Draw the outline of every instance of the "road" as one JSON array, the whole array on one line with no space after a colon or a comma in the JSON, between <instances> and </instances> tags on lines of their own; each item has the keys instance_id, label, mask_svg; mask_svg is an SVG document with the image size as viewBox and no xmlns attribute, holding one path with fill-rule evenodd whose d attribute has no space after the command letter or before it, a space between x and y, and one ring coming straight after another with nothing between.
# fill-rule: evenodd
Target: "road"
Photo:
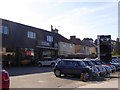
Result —
<instances>
[{"instance_id":1,"label":"road","mask_svg":"<svg viewBox=\"0 0 120 90\"><path fill-rule=\"evenodd\" d=\"M86 82L81 81L80 78L76 77L63 77L59 78L55 77L54 72L53 74L53 69L49 67L19 67L15 68L11 68L7 69L10 75L10 88L94 88L92 87L97 88L118 88L118 78L120 78L117 73L111 75L111 78L102 78L98 80L93 80ZM106 83L106 87L105 85Z\"/></svg>"}]
</instances>

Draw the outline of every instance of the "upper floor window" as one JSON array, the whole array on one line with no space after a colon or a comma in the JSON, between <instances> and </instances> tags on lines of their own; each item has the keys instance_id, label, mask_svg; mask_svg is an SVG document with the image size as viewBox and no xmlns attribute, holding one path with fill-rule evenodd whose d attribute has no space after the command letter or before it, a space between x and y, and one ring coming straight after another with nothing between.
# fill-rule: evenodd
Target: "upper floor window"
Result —
<instances>
[{"instance_id":1,"label":"upper floor window","mask_svg":"<svg viewBox=\"0 0 120 90\"><path fill-rule=\"evenodd\" d=\"M36 39L36 33L28 31L28 38L35 39Z\"/></svg>"},{"instance_id":2,"label":"upper floor window","mask_svg":"<svg viewBox=\"0 0 120 90\"><path fill-rule=\"evenodd\" d=\"M47 39L48 42L53 42L53 36L49 36L48 34Z\"/></svg>"},{"instance_id":3,"label":"upper floor window","mask_svg":"<svg viewBox=\"0 0 120 90\"><path fill-rule=\"evenodd\" d=\"M7 26L0 26L0 33L7 34L5 35L9 34L9 30Z\"/></svg>"}]
</instances>

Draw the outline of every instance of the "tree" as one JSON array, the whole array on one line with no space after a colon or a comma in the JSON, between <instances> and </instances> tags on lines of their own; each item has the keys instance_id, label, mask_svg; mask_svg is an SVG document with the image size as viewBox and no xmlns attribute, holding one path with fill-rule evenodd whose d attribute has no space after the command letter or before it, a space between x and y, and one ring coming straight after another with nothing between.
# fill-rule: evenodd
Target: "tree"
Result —
<instances>
[{"instance_id":1,"label":"tree","mask_svg":"<svg viewBox=\"0 0 120 90\"><path fill-rule=\"evenodd\" d=\"M120 56L120 42L118 41L117 40L115 47L115 54L119 54Z\"/></svg>"}]
</instances>

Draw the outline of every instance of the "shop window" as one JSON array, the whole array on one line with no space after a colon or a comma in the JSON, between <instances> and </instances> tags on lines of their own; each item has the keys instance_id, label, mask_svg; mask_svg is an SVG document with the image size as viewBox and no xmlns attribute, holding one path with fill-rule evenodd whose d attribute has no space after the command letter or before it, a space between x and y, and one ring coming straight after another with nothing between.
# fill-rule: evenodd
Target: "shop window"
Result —
<instances>
[{"instance_id":1,"label":"shop window","mask_svg":"<svg viewBox=\"0 0 120 90\"><path fill-rule=\"evenodd\" d=\"M30 48L21 48L21 58L24 59L32 59L34 56L34 49Z\"/></svg>"}]
</instances>

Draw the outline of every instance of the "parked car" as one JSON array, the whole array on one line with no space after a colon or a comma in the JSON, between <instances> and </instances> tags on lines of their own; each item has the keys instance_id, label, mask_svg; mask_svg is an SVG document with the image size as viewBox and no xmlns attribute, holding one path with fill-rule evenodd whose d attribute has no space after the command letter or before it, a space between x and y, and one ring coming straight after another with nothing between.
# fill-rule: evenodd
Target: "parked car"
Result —
<instances>
[{"instance_id":1,"label":"parked car","mask_svg":"<svg viewBox=\"0 0 120 90\"><path fill-rule=\"evenodd\" d=\"M111 71L112 73L112 68L111 70L110 66L104 65L99 61L101 60L93 60L93 61L96 65L100 65L101 67L105 68L106 72L106 75L110 75Z\"/></svg>"},{"instance_id":2,"label":"parked car","mask_svg":"<svg viewBox=\"0 0 120 90\"><path fill-rule=\"evenodd\" d=\"M5 70L0 70L0 89L2 89L9 90L10 82L10 80L8 72Z\"/></svg>"},{"instance_id":3,"label":"parked car","mask_svg":"<svg viewBox=\"0 0 120 90\"><path fill-rule=\"evenodd\" d=\"M87 67L83 61L79 59L63 59L59 60L56 64L54 68L54 73L56 77L60 77L63 73L65 76L70 75L80 76L83 81L86 81L90 79L88 78L90 78L92 73L92 69L89 67Z\"/></svg>"},{"instance_id":4,"label":"parked car","mask_svg":"<svg viewBox=\"0 0 120 90\"><path fill-rule=\"evenodd\" d=\"M103 66L96 65L93 61L92 63L92 59L88 58L85 58L84 61L88 61L88 64L91 66L96 67L99 71L99 76L104 77L106 75L106 71L105 68L101 67Z\"/></svg>"},{"instance_id":5,"label":"parked car","mask_svg":"<svg viewBox=\"0 0 120 90\"><path fill-rule=\"evenodd\" d=\"M92 68L92 74L93 72L92 76L93 75L92 77L94 78L98 78L100 76L100 72L96 66L92 63L92 61L87 60L83 60L84 63L88 66Z\"/></svg>"},{"instance_id":6,"label":"parked car","mask_svg":"<svg viewBox=\"0 0 120 90\"><path fill-rule=\"evenodd\" d=\"M107 62L110 64L114 65L116 67L116 71L120 71L120 64L119 63L111 62Z\"/></svg>"},{"instance_id":7,"label":"parked car","mask_svg":"<svg viewBox=\"0 0 120 90\"><path fill-rule=\"evenodd\" d=\"M54 67L56 62L56 60L50 59L45 59L43 60L41 62L41 60L37 62L38 66L41 66L39 67L44 66L50 66Z\"/></svg>"},{"instance_id":8,"label":"parked car","mask_svg":"<svg viewBox=\"0 0 120 90\"><path fill-rule=\"evenodd\" d=\"M106 62L101 61L100 60L101 64L106 65L110 67L112 71L112 73L116 72L116 67L115 66L111 64Z\"/></svg>"},{"instance_id":9,"label":"parked car","mask_svg":"<svg viewBox=\"0 0 120 90\"><path fill-rule=\"evenodd\" d=\"M105 67L99 64L97 64L95 59L91 59L92 62L97 66L99 66L102 72L101 71L100 76L105 77L107 75L107 71L106 71Z\"/></svg>"}]
</instances>

